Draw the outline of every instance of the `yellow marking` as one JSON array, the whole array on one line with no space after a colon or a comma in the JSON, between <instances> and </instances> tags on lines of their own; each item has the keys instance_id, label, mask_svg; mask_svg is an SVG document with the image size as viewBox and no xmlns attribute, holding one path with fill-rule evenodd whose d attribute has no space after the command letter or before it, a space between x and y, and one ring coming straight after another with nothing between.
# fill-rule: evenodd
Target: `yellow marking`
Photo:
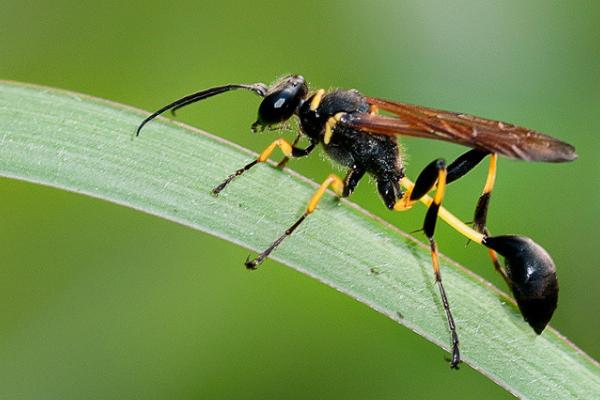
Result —
<instances>
[{"instance_id":1,"label":"yellow marking","mask_svg":"<svg viewBox=\"0 0 600 400\"><path fill-rule=\"evenodd\" d=\"M438 205L442 202L445 193L446 179L447 172L446 168L442 168L444 169L439 170L438 175L437 187L433 202Z\"/></svg>"},{"instance_id":2,"label":"yellow marking","mask_svg":"<svg viewBox=\"0 0 600 400\"><path fill-rule=\"evenodd\" d=\"M494 265L499 265L498 257L496 252L494 250L490 249L487 250L489 250L489 254L491 258Z\"/></svg>"},{"instance_id":3,"label":"yellow marking","mask_svg":"<svg viewBox=\"0 0 600 400\"><path fill-rule=\"evenodd\" d=\"M403 197L397 200L393 207L395 211L405 211L411 208L418 201L410 199L413 189L412 187L406 189L406 191L403 196ZM437 191L435 195L435 199L433 201L437 204L441 204L445 191L447 170L445 169L439 172L437 184Z\"/></svg>"},{"instance_id":4,"label":"yellow marking","mask_svg":"<svg viewBox=\"0 0 600 400\"><path fill-rule=\"evenodd\" d=\"M339 196L343 196L344 185L343 181L339 177L334 174L330 174L324 182L320 186L311 198L307 207L306 213L309 214L313 212L316 208L321 199L329 186L331 186L334 192Z\"/></svg>"},{"instance_id":5,"label":"yellow marking","mask_svg":"<svg viewBox=\"0 0 600 400\"><path fill-rule=\"evenodd\" d=\"M321 101L324 94L325 94L325 90L323 89L319 89L315 94L311 101L310 106L310 110L312 111L316 111Z\"/></svg>"},{"instance_id":6,"label":"yellow marking","mask_svg":"<svg viewBox=\"0 0 600 400\"><path fill-rule=\"evenodd\" d=\"M438 216L453 228L469 239L477 243L481 244L485 236L465 224L459 219L442 206L438 210ZM412 190L414 183L404 176L399 183L408 190ZM426 195L419 200L428 207L434 200L430 196Z\"/></svg>"},{"instance_id":7,"label":"yellow marking","mask_svg":"<svg viewBox=\"0 0 600 400\"><path fill-rule=\"evenodd\" d=\"M292 145L283 138L279 138L270 144L259 156L257 160L259 162L265 162L269 157L276 147L279 147L284 155L287 157L292 157Z\"/></svg>"},{"instance_id":8,"label":"yellow marking","mask_svg":"<svg viewBox=\"0 0 600 400\"><path fill-rule=\"evenodd\" d=\"M496 153L490 155L490 160L488 173L483 191L483 194L487 194L491 193L494 187L496 175L497 167L497 159L498 157ZM497 253L493 249L488 249L489 255L495 268L502 276L510 287L510 280L506 274L499 261ZM499 124L499 125L502 130L503 127ZM486 233L488 233L486 229Z\"/></svg>"},{"instance_id":9,"label":"yellow marking","mask_svg":"<svg viewBox=\"0 0 600 400\"><path fill-rule=\"evenodd\" d=\"M490 161L488 173L485 186L483 190L483 193L490 193L493 189L495 183L497 163L497 155L498 154L494 153L490 156Z\"/></svg>"},{"instance_id":10,"label":"yellow marking","mask_svg":"<svg viewBox=\"0 0 600 400\"><path fill-rule=\"evenodd\" d=\"M401 199L397 200L393 207L395 211L405 211L410 209L416 201L412 200L410 200L410 197L412 193L412 188L407 190Z\"/></svg>"},{"instance_id":11,"label":"yellow marking","mask_svg":"<svg viewBox=\"0 0 600 400\"><path fill-rule=\"evenodd\" d=\"M505 281L509 286L511 285L511 281L508 276L504 269L502 267L498 259L498 255L497 254L494 250L490 249L488 249L489 254L491 258L493 264L495 268L502 276Z\"/></svg>"},{"instance_id":12,"label":"yellow marking","mask_svg":"<svg viewBox=\"0 0 600 400\"><path fill-rule=\"evenodd\" d=\"M326 123L325 128L324 140L324 144L329 144L330 141L333 133L333 128L340 120L345 113L344 112L340 112L329 118Z\"/></svg>"},{"instance_id":13,"label":"yellow marking","mask_svg":"<svg viewBox=\"0 0 600 400\"><path fill-rule=\"evenodd\" d=\"M371 104L369 107L369 113L372 115L377 114L379 110L379 107L377 105Z\"/></svg>"},{"instance_id":14,"label":"yellow marking","mask_svg":"<svg viewBox=\"0 0 600 400\"><path fill-rule=\"evenodd\" d=\"M324 142L325 144L329 144L330 141L332 136L332 125L331 120L332 122L333 118L330 118L327 122L325 128Z\"/></svg>"},{"instance_id":15,"label":"yellow marking","mask_svg":"<svg viewBox=\"0 0 600 400\"><path fill-rule=\"evenodd\" d=\"M431 250L432 262L435 276L437 281L441 281L441 276L440 271L438 254L437 250L437 246L433 245Z\"/></svg>"}]
</instances>

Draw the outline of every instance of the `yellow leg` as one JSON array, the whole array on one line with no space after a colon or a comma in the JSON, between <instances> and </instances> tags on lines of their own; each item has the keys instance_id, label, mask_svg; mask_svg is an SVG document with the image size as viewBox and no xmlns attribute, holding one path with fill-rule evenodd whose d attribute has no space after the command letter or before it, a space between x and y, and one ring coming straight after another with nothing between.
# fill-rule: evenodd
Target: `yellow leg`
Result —
<instances>
[{"instance_id":1,"label":"yellow leg","mask_svg":"<svg viewBox=\"0 0 600 400\"><path fill-rule=\"evenodd\" d=\"M274 141L266 148L261 153L257 159L258 162L265 162L269 158L271 154L278 146L286 157L291 157L292 153L292 146L289 142L282 138L278 138L278 139Z\"/></svg>"},{"instance_id":2,"label":"yellow leg","mask_svg":"<svg viewBox=\"0 0 600 400\"><path fill-rule=\"evenodd\" d=\"M497 154L493 153L490 156L490 163L487 177L484 189L478 203L474 220L476 222L481 221L485 222L488 201L495 183L497 160ZM411 199L412 189L413 185L407 185L407 190L401 199L398 200L394 206L394 211L404 211L410 209L417 200ZM476 165L476 164L467 167L467 170L462 172L458 177L461 176ZM480 230L476 223L476 229L483 233L483 225ZM453 181L457 179L456 175L452 180Z\"/></svg>"},{"instance_id":3,"label":"yellow leg","mask_svg":"<svg viewBox=\"0 0 600 400\"><path fill-rule=\"evenodd\" d=\"M488 173L483 191L478 200L475 211L473 222L474 228L478 231L487 234L486 230L487 213L492 191L494 187L496 177L497 161L497 154L491 154L490 159Z\"/></svg>"},{"instance_id":4,"label":"yellow leg","mask_svg":"<svg viewBox=\"0 0 600 400\"><path fill-rule=\"evenodd\" d=\"M440 207L445 194L446 176L447 172L445 167L438 172L437 189L433 199L428 206L428 213L425 220L424 229L431 245L431 250L432 262L435 275L437 281L441 282L441 275L439 265L439 258L437 248L433 236L436 222ZM432 210L433 212L432 216L429 215Z\"/></svg>"},{"instance_id":5,"label":"yellow leg","mask_svg":"<svg viewBox=\"0 0 600 400\"><path fill-rule=\"evenodd\" d=\"M248 269L256 269L272 251L278 247L284 239L291 235L294 231L304 220L307 216L314 212L318 204L329 187L331 187L338 196L343 196L344 182L339 177L334 174L330 174L313 195L308 203L306 210L301 217L265 250L252 260L248 259L245 264Z\"/></svg>"},{"instance_id":6,"label":"yellow leg","mask_svg":"<svg viewBox=\"0 0 600 400\"><path fill-rule=\"evenodd\" d=\"M410 209L414 203L433 189L437 187L436 198L434 202L436 211L438 209L445 191L445 189L448 171L445 165L445 161L438 159L427 165L419 175L415 184L408 187L402 198L398 199L395 203L393 209L396 211L404 211ZM436 199L439 197L438 202Z\"/></svg>"},{"instance_id":7,"label":"yellow leg","mask_svg":"<svg viewBox=\"0 0 600 400\"><path fill-rule=\"evenodd\" d=\"M468 226L442 206L439 207L438 216L454 229L472 241L481 244L484 237L489 236L487 229L483 231L476 230ZM405 177L401 179L401 185L406 188L406 194L400 199L393 208L398 211L402 211L411 207L414 201L409 200L415 183ZM497 154L492 154L490 158L490 164L485 186L483 191L482 198L486 197L489 201L489 196L494 187L497 167ZM497 253L493 250L488 248L488 252L495 268L502 276L505 281L509 282L508 278L498 259ZM435 201L430 196L426 195L419 200L428 207Z\"/></svg>"},{"instance_id":8,"label":"yellow leg","mask_svg":"<svg viewBox=\"0 0 600 400\"><path fill-rule=\"evenodd\" d=\"M277 168L282 169L285 167L285 166L289 161L291 157L287 156L283 156L285 157L277 164ZM293 149L296 146L300 140L302 135L299 132L291 145Z\"/></svg>"},{"instance_id":9,"label":"yellow leg","mask_svg":"<svg viewBox=\"0 0 600 400\"><path fill-rule=\"evenodd\" d=\"M258 158L245 166L239 169L229 176L219 185L212 190L213 195L218 195L233 179L241 175L253 167L258 163L266 162L270 156L275 149L275 148L279 147L282 152L286 158L291 157L293 152L293 146L289 142L282 138L278 138L278 139L274 141L261 152Z\"/></svg>"},{"instance_id":10,"label":"yellow leg","mask_svg":"<svg viewBox=\"0 0 600 400\"><path fill-rule=\"evenodd\" d=\"M438 212L438 216L453 228L466 237L475 242L481 244L485 235L476 231L464 223L441 205ZM409 179L405 177L401 179L401 185L409 191L413 189L414 183ZM429 207L433 200L429 195L425 195L418 200Z\"/></svg>"},{"instance_id":11,"label":"yellow leg","mask_svg":"<svg viewBox=\"0 0 600 400\"><path fill-rule=\"evenodd\" d=\"M410 199L412 192L412 185L409 189L407 186L407 189L402 198L398 199L394 205L394 210L397 211L404 211L409 210L416 201Z\"/></svg>"},{"instance_id":12,"label":"yellow leg","mask_svg":"<svg viewBox=\"0 0 600 400\"><path fill-rule=\"evenodd\" d=\"M334 192L339 196L343 195L344 186L344 182L339 177L334 174L330 174L313 195L310 200L307 207L306 213L309 214L313 212L324 194L329 186L331 186Z\"/></svg>"},{"instance_id":13,"label":"yellow leg","mask_svg":"<svg viewBox=\"0 0 600 400\"><path fill-rule=\"evenodd\" d=\"M497 154L492 154L490 158L488 173L483 191L478 201L475 212L474 221L474 226L477 231L482 233L487 236L491 235L486 227L487 213L490 197L495 184L497 165ZM494 250L488 249L490 257L496 271L500 273L504 280L510 285L510 281L506 272L499 262L497 254Z\"/></svg>"},{"instance_id":14,"label":"yellow leg","mask_svg":"<svg viewBox=\"0 0 600 400\"><path fill-rule=\"evenodd\" d=\"M439 262L439 255L437 245L434 238L434 234L438 216L445 193L447 171L445 163L442 159L438 159L429 164L420 174L417 183L421 186L417 188L413 185L408 188L413 195L411 200L417 200L421 197L427 196L426 193L437 183L437 188L433 199L429 198L430 199L423 226L423 230L429 241L433 268L436 282L439 289L443 307L445 311L452 340L452 356L450 364L451 368L457 368L460 361L459 340L454 319L451 311L449 302L443 285Z\"/></svg>"},{"instance_id":15,"label":"yellow leg","mask_svg":"<svg viewBox=\"0 0 600 400\"><path fill-rule=\"evenodd\" d=\"M482 194L491 193L494 187L496 177L497 163L497 159L498 157L496 153L494 153L490 155L490 160L488 174L483 192L484 193Z\"/></svg>"}]
</instances>

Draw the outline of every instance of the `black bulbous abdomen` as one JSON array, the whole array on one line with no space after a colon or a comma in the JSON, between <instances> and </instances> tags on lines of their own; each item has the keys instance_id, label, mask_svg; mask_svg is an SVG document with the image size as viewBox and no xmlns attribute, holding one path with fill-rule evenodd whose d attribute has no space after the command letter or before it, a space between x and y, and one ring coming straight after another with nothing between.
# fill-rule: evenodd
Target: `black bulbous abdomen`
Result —
<instances>
[{"instance_id":1,"label":"black bulbous abdomen","mask_svg":"<svg viewBox=\"0 0 600 400\"><path fill-rule=\"evenodd\" d=\"M555 265L549 254L540 246L529 238L520 236L507 235L485 238L483 244L501 254L505 259L506 271L511 289L523 316L537 334L541 334L555 311L558 299L558 284Z\"/></svg>"}]
</instances>

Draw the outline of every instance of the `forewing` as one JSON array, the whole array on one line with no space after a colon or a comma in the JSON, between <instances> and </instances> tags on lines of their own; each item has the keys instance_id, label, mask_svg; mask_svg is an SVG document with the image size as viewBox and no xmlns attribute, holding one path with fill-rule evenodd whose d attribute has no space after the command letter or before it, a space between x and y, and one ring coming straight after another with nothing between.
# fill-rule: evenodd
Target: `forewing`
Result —
<instances>
[{"instance_id":1,"label":"forewing","mask_svg":"<svg viewBox=\"0 0 600 400\"><path fill-rule=\"evenodd\" d=\"M340 122L349 127L374 134L389 135L406 135L447 141L485 150L503 155L510 158L532 161L561 162L574 160L577 156L572 146L547 135L525 128L502 122L482 118L466 114L451 112L402 103L392 102L375 98L367 97L368 103L396 115L397 117L365 113L355 113L346 115Z\"/></svg>"}]
</instances>

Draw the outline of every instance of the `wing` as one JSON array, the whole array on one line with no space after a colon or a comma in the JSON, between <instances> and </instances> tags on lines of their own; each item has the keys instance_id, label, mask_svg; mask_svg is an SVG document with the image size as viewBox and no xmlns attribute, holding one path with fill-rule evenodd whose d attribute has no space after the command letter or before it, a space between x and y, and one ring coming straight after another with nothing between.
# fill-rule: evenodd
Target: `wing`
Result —
<instances>
[{"instance_id":1,"label":"wing","mask_svg":"<svg viewBox=\"0 0 600 400\"><path fill-rule=\"evenodd\" d=\"M559 162L571 161L577 158L574 147L547 135L525 128L498 121L490 120L466 114L438 110L409 104L393 102L367 96L367 102L371 105L396 115L396 117L365 113L356 113L348 114L342 118L340 122L351 128L374 134L394 136L403 135L434 139L447 141L500 154L510 158L532 161Z\"/></svg>"}]
</instances>

